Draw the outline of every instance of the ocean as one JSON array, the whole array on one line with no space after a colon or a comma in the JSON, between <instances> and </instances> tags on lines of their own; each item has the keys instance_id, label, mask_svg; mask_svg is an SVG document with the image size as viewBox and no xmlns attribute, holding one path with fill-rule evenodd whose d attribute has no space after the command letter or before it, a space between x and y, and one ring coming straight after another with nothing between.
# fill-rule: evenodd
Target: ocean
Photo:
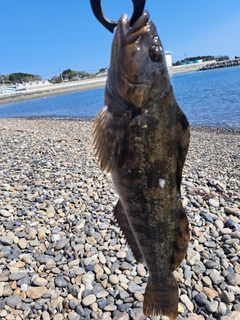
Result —
<instances>
[{"instance_id":1,"label":"ocean","mask_svg":"<svg viewBox=\"0 0 240 320\"><path fill-rule=\"evenodd\" d=\"M180 106L186 114L191 125L218 126L228 128L240 128L240 66L234 67L197 72L179 74L171 76L171 80L176 98ZM36 99L0 105L0 118L25 117L44 117L67 118L93 118L103 106L104 92L104 88L96 89Z\"/></svg>"}]
</instances>

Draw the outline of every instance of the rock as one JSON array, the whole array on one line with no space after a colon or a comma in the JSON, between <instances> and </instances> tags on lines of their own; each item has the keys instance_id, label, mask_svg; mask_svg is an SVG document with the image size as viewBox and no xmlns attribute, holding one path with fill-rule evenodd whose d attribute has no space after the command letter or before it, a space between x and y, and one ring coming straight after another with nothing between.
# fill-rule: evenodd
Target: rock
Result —
<instances>
[{"instance_id":1,"label":"rock","mask_svg":"<svg viewBox=\"0 0 240 320\"><path fill-rule=\"evenodd\" d=\"M88 306L90 305L96 301L96 299L95 295L91 294L87 295L82 301L82 303L84 306Z\"/></svg>"},{"instance_id":2,"label":"rock","mask_svg":"<svg viewBox=\"0 0 240 320\"><path fill-rule=\"evenodd\" d=\"M118 283L119 281L117 276L115 275L110 275L109 278L109 282L113 285L119 284Z\"/></svg>"},{"instance_id":3,"label":"rock","mask_svg":"<svg viewBox=\"0 0 240 320\"><path fill-rule=\"evenodd\" d=\"M225 303L221 302L219 302L218 311L218 315L223 316L225 315L227 311L227 307Z\"/></svg>"},{"instance_id":4,"label":"rock","mask_svg":"<svg viewBox=\"0 0 240 320\"><path fill-rule=\"evenodd\" d=\"M66 287L68 286L68 282L61 276L57 276L56 278L55 276L54 282L56 286L62 288L62 287Z\"/></svg>"},{"instance_id":5,"label":"rock","mask_svg":"<svg viewBox=\"0 0 240 320\"><path fill-rule=\"evenodd\" d=\"M120 251L118 252L117 252L116 256L120 259L124 259L126 256L126 251Z\"/></svg>"},{"instance_id":6,"label":"rock","mask_svg":"<svg viewBox=\"0 0 240 320\"><path fill-rule=\"evenodd\" d=\"M35 287L29 286L26 292L27 297L28 297L34 300L37 299L41 298L43 294L44 295L47 291L47 288L45 287Z\"/></svg>"},{"instance_id":7,"label":"rock","mask_svg":"<svg viewBox=\"0 0 240 320\"><path fill-rule=\"evenodd\" d=\"M230 272L230 273L227 274L226 278L229 283L234 286L239 285L240 285L240 276L238 274Z\"/></svg>"},{"instance_id":8,"label":"rock","mask_svg":"<svg viewBox=\"0 0 240 320\"><path fill-rule=\"evenodd\" d=\"M240 320L240 311L233 311L229 318L229 320Z\"/></svg>"},{"instance_id":9,"label":"rock","mask_svg":"<svg viewBox=\"0 0 240 320\"><path fill-rule=\"evenodd\" d=\"M48 282L46 279L40 277L36 277L35 279L34 277L33 283L37 286L46 286Z\"/></svg>"},{"instance_id":10,"label":"rock","mask_svg":"<svg viewBox=\"0 0 240 320\"><path fill-rule=\"evenodd\" d=\"M18 243L18 246L22 249L26 249L28 245L28 241L24 238L21 238Z\"/></svg>"},{"instance_id":11,"label":"rock","mask_svg":"<svg viewBox=\"0 0 240 320\"><path fill-rule=\"evenodd\" d=\"M56 241L55 250L60 250L62 249L69 243L70 239L65 238L61 238L63 239L60 239Z\"/></svg>"},{"instance_id":12,"label":"rock","mask_svg":"<svg viewBox=\"0 0 240 320\"><path fill-rule=\"evenodd\" d=\"M87 272L89 273L84 274L82 278L82 282L84 285L91 284L92 284L92 283L94 279L94 274L91 272Z\"/></svg>"},{"instance_id":13,"label":"rock","mask_svg":"<svg viewBox=\"0 0 240 320\"><path fill-rule=\"evenodd\" d=\"M110 311L111 312L116 310L117 308L118 307L113 304L108 304L110 305L106 305L104 308L104 311Z\"/></svg>"},{"instance_id":14,"label":"rock","mask_svg":"<svg viewBox=\"0 0 240 320\"><path fill-rule=\"evenodd\" d=\"M224 277L220 275L220 273L219 272L214 270L215 271L212 271L209 275L209 276L214 284L217 285L224 281Z\"/></svg>"},{"instance_id":15,"label":"rock","mask_svg":"<svg viewBox=\"0 0 240 320\"><path fill-rule=\"evenodd\" d=\"M233 302L235 298L234 296L231 292L227 292L226 290L223 290L220 296L223 302L227 303L227 304L232 302L232 300Z\"/></svg>"},{"instance_id":16,"label":"rock","mask_svg":"<svg viewBox=\"0 0 240 320\"><path fill-rule=\"evenodd\" d=\"M18 294L14 294L11 296L7 297L6 302L7 305L11 308L15 309L15 308L21 301L21 296Z\"/></svg>"},{"instance_id":17,"label":"rock","mask_svg":"<svg viewBox=\"0 0 240 320\"><path fill-rule=\"evenodd\" d=\"M187 253L187 260L190 265L194 265L195 263L200 261L200 256L199 252L198 252L193 249L189 247Z\"/></svg>"},{"instance_id":18,"label":"rock","mask_svg":"<svg viewBox=\"0 0 240 320\"><path fill-rule=\"evenodd\" d=\"M144 290L142 287L133 282L129 284L128 287L129 292L133 293L137 291L143 292Z\"/></svg>"},{"instance_id":19,"label":"rock","mask_svg":"<svg viewBox=\"0 0 240 320\"><path fill-rule=\"evenodd\" d=\"M106 264L106 259L102 252L99 252L99 260L101 264Z\"/></svg>"},{"instance_id":20,"label":"rock","mask_svg":"<svg viewBox=\"0 0 240 320\"><path fill-rule=\"evenodd\" d=\"M125 312L121 312L123 313L119 313L118 315L113 318L113 320L129 320L129 315Z\"/></svg>"},{"instance_id":21,"label":"rock","mask_svg":"<svg viewBox=\"0 0 240 320\"><path fill-rule=\"evenodd\" d=\"M210 198L209 201L209 205L215 207L219 207L219 202L217 198Z\"/></svg>"},{"instance_id":22,"label":"rock","mask_svg":"<svg viewBox=\"0 0 240 320\"><path fill-rule=\"evenodd\" d=\"M206 298L206 296L201 293L197 293L199 294L196 294L194 298L199 305L202 306L206 305L208 302Z\"/></svg>"},{"instance_id":23,"label":"rock","mask_svg":"<svg viewBox=\"0 0 240 320\"><path fill-rule=\"evenodd\" d=\"M48 312L47 311L43 311L42 316L42 320L50 320L51 318Z\"/></svg>"},{"instance_id":24,"label":"rock","mask_svg":"<svg viewBox=\"0 0 240 320\"><path fill-rule=\"evenodd\" d=\"M71 320L80 320L80 315L78 315L75 311L71 311L68 315L68 319Z\"/></svg>"},{"instance_id":25,"label":"rock","mask_svg":"<svg viewBox=\"0 0 240 320\"><path fill-rule=\"evenodd\" d=\"M11 217L12 214L7 210L3 209L0 210L0 215L7 218L10 217Z\"/></svg>"},{"instance_id":26,"label":"rock","mask_svg":"<svg viewBox=\"0 0 240 320\"><path fill-rule=\"evenodd\" d=\"M197 275L202 274L206 271L206 267L204 265L201 261L199 261L195 263L192 267L192 271Z\"/></svg>"},{"instance_id":27,"label":"rock","mask_svg":"<svg viewBox=\"0 0 240 320\"><path fill-rule=\"evenodd\" d=\"M224 209L226 213L231 214L238 216L240 216L240 210L236 208L232 207L225 207Z\"/></svg>"},{"instance_id":28,"label":"rock","mask_svg":"<svg viewBox=\"0 0 240 320\"><path fill-rule=\"evenodd\" d=\"M203 289L203 293L211 300L215 298L219 295L217 291L211 288L204 287Z\"/></svg>"},{"instance_id":29,"label":"rock","mask_svg":"<svg viewBox=\"0 0 240 320\"><path fill-rule=\"evenodd\" d=\"M190 300L188 296L186 294L182 294L180 297L180 301L185 305L188 310L192 312L194 308L193 304Z\"/></svg>"},{"instance_id":30,"label":"rock","mask_svg":"<svg viewBox=\"0 0 240 320\"><path fill-rule=\"evenodd\" d=\"M134 298L138 301L143 302L144 298L143 294L141 292L137 291L135 292L134 293Z\"/></svg>"},{"instance_id":31,"label":"rock","mask_svg":"<svg viewBox=\"0 0 240 320\"><path fill-rule=\"evenodd\" d=\"M13 243L13 241L12 237L6 236L1 236L0 239L0 243L4 245L10 245L10 247Z\"/></svg>"},{"instance_id":32,"label":"rock","mask_svg":"<svg viewBox=\"0 0 240 320\"><path fill-rule=\"evenodd\" d=\"M25 277L26 276L26 272L15 272L17 273L13 273L9 275L9 280L19 280Z\"/></svg>"},{"instance_id":33,"label":"rock","mask_svg":"<svg viewBox=\"0 0 240 320\"><path fill-rule=\"evenodd\" d=\"M193 315L195 316L191 316L186 319L188 320L204 320L204 317L201 315Z\"/></svg>"},{"instance_id":34,"label":"rock","mask_svg":"<svg viewBox=\"0 0 240 320\"><path fill-rule=\"evenodd\" d=\"M218 307L218 302L216 301L210 301L210 302L208 301L205 306L206 309L211 313L215 313L217 311Z\"/></svg>"}]
</instances>

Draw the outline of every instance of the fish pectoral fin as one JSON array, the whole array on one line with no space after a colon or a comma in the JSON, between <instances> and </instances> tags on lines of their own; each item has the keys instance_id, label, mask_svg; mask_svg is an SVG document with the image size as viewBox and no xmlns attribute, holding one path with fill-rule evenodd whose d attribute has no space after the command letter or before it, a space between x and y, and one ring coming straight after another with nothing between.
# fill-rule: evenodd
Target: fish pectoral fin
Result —
<instances>
[{"instance_id":1,"label":"fish pectoral fin","mask_svg":"<svg viewBox=\"0 0 240 320\"><path fill-rule=\"evenodd\" d=\"M112 172L119 168L123 165L127 155L129 141L130 123L130 117L129 113L125 112L118 116L113 115L108 109L109 108L105 106L97 115L93 125L94 147L99 160L101 171Z\"/></svg>"},{"instance_id":2,"label":"fish pectoral fin","mask_svg":"<svg viewBox=\"0 0 240 320\"><path fill-rule=\"evenodd\" d=\"M137 262L143 262L143 257L140 249L135 237L129 221L120 200L119 200L117 204L114 209L114 216L128 244L131 249L134 256Z\"/></svg>"},{"instance_id":3,"label":"fish pectoral fin","mask_svg":"<svg viewBox=\"0 0 240 320\"><path fill-rule=\"evenodd\" d=\"M162 279L154 279L150 274L148 281L147 287L146 288L144 301L143 306L143 312L145 316L167 316L171 320L175 320L178 314L178 285L176 280L171 273L169 276Z\"/></svg>"}]
</instances>

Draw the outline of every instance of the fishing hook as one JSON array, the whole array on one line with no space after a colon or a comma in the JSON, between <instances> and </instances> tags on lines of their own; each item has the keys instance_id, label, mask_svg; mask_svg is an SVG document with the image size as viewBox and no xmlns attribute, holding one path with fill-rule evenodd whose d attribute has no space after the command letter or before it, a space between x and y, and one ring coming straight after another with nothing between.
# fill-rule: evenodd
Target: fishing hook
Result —
<instances>
[{"instance_id":1,"label":"fishing hook","mask_svg":"<svg viewBox=\"0 0 240 320\"><path fill-rule=\"evenodd\" d=\"M92 10L95 16L103 26L111 32L113 33L114 29L117 25L117 21L113 21L106 18L103 13L101 4L101 0L90 0ZM136 22L138 18L142 15L144 8L146 0L132 0L134 8L134 11L132 16L130 20L130 27Z\"/></svg>"}]
</instances>

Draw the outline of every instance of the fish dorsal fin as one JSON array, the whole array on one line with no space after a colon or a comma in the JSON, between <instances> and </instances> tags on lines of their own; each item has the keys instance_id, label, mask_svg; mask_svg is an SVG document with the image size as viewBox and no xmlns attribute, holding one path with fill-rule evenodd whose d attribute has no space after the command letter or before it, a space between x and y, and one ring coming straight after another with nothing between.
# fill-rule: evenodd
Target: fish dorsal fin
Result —
<instances>
[{"instance_id":1,"label":"fish dorsal fin","mask_svg":"<svg viewBox=\"0 0 240 320\"><path fill-rule=\"evenodd\" d=\"M93 126L94 146L96 153L99 159L100 167L102 171L110 172L114 171L122 166L126 158L128 147L129 142L130 122L130 115L128 112L124 112L120 115L115 115L109 111L106 105L97 115L94 122Z\"/></svg>"},{"instance_id":2,"label":"fish dorsal fin","mask_svg":"<svg viewBox=\"0 0 240 320\"><path fill-rule=\"evenodd\" d=\"M120 200L119 200L114 209L114 216L128 244L131 249L134 256L137 262L143 262L143 257L140 249L136 240L132 229L131 226Z\"/></svg>"}]
</instances>

